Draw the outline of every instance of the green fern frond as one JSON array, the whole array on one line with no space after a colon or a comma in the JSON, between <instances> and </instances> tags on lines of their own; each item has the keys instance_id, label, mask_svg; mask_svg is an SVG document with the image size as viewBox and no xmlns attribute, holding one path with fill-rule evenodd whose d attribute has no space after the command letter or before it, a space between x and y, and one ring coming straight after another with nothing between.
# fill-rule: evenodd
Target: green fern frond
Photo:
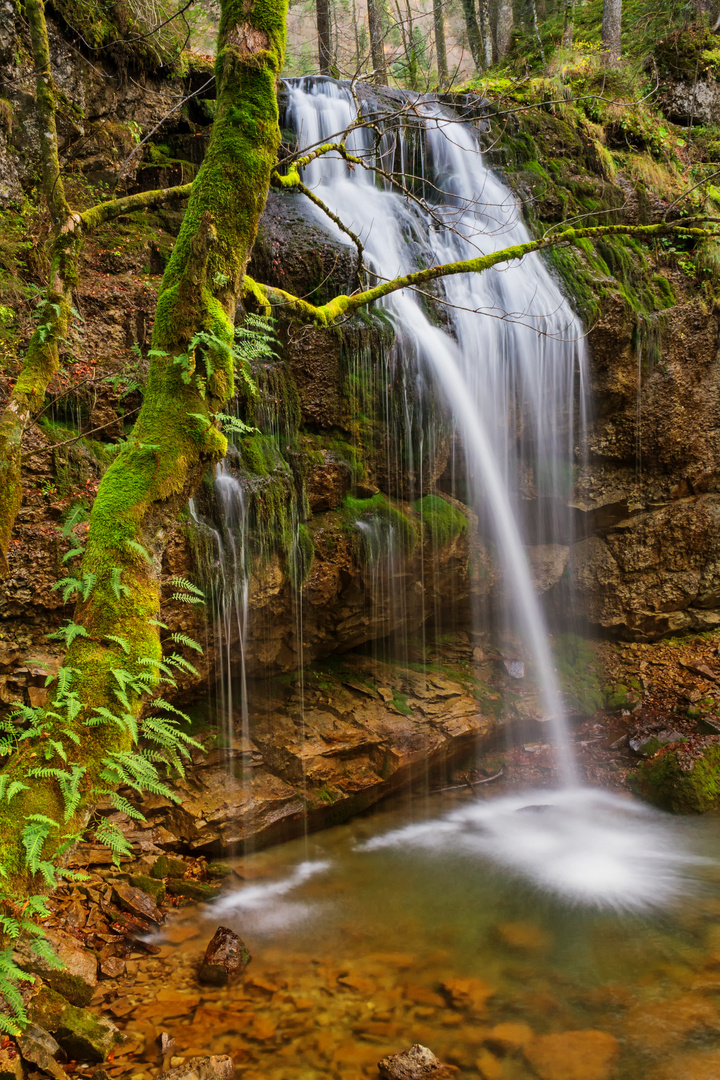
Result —
<instances>
[{"instance_id":1,"label":"green fern frond","mask_svg":"<svg viewBox=\"0 0 720 1080\"><path fill-rule=\"evenodd\" d=\"M175 632L171 634L171 640L178 644L184 645L196 651L202 655L204 651L200 644L186 634L181 632Z\"/></svg>"}]
</instances>

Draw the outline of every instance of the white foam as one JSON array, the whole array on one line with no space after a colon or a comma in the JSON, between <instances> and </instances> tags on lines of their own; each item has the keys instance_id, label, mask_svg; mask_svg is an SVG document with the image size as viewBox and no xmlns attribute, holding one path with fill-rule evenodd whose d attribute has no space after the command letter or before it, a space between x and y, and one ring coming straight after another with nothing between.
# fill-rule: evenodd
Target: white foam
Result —
<instances>
[{"instance_id":1,"label":"white foam","mask_svg":"<svg viewBox=\"0 0 720 1080\"><path fill-rule=\"evenodd\" d=\"M448 814L441 819L398 829L359 845L359 850L367 852L388 848L421 849L439 854L455 853L490 862L520 876L547 892L582 905L639 911L668 906L698 888L701 868L710 861L688 849L687 834L679 821L638 803L604 791L577 788L554 791L532 791L469 804Z\"/></svg>"}]
</instances>

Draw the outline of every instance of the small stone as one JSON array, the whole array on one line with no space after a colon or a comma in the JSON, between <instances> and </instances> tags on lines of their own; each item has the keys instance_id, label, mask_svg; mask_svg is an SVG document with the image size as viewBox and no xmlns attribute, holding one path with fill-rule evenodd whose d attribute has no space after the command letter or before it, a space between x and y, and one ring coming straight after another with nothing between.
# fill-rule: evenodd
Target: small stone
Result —
<instances>
[{"instance_id":1,"label":"small stone","mask_svg":"<svg viewBox=\"0 0 720 1080\"><path fill-rule=\"evenodd\" d=\"M581 1030L538 1036L523 1050L527 1061L542 1080L607 1080L619 1051L619 1044L611 1034L595 1030Z\"/></svg>"},{"instance_id":2,"label":"small stone","mask_svg":"<svg viewBox=\"0 0 720 1080\"><path fill-rule=\"evenodd\" d=\"M219 926L208 945L198 974L200 981L214 985L224 985L237 979L246 970L251 958L248 949L242 940L230 929Z\"/></svg>"},{"instance_id":3,"label":"small stone","mask_svg":"<svg viewBox=\"0 0 720 1080\"><path fill-rule=\"evenodd\" d=\"M483 1080L501 1080L504 1071L502 1061L488 1050L482 1050L476 1061L476 1067Z\"/></svg>"},{"instance_id":4,"label":"small stone","mask_svg":"<svg viewBox=\"0 0 720 1080\"><path fill-rule=\"evenodd\" d=\"M100 971L102 976L113 979L118 978L126 971L126 961L119 957L111 956L100 959Z\"/></svg>"},{"instance_id":5,"label":"small stone","mask_svg":"<svg viewBox=\"0 0 720 1080\"><path fill-rule=\"evenodd\" d=\"M482 980L473 978L457 978L447 979L440 985L443 993L452 1007L468 1010L476 1013L485 1011L487 999L494 995L494 989Z\"/></svg>"},{"instance_id":6,"label":"small stone","mask_svg":"<svg viewBox=\"0 0 720 1080\"><path fill-rule=\"evenodd\" d=\"M135 916L158 924L162 922L164 918L151 896L137 888L130 885L118 883L113 886L113 895L121 907Z\"/></svg>"},{"instance_id":7,"label":"small stone","mask_svg":"<svg viewBox=\"0 0 720 1080\"><path fill-rule=\"evenodd\" d=\"M398 1054L387 1057L378 1062L378 1068L381 1076L386 1080L423 1080L427 1077L431 1077L435 1080L443 1080L457 1074L457 1070L452 1067L441 1062L430 1049L419 1044L414 1044L410 1049Z\"/></svg>"},{"instance_id":8,"label":"small stone","mask_svg":"<svg viewBox=\"0 0 720 1080\"><path fill-rule=\"evenodd\" d=\"M518 922L500 924L497 928L498 935L503 943L510 948L525 951L545 951L551 946L551 939L547 932L535 924L531 923Z\"/></svg>"},{"instance_id":9,"label":"small stone","mask_svg":"<svg viewBox=\"0 0 720 1080\"><path fill-rule=\"evenodd\" d=\"M501 1052L511 1052L521 1048L530 1043L534 1037L534 1032L530 1026L521 1022L506 1022L495 1025L488 1034L487 1041L488 1046Z\"/></svg>"},{"instance_id":10,"label":"small stone","mask_svg":"<svg viewBox=\"0 0 720 1080\"><path fill-rule=\"evenodd\" d=\"M172 1054L175 1048L176 1042L174 1038L167 1032L162 1031L156 1040L159 1046L162 1055ZM177 1064L181 1064L184 1059L183 1057L182 1061L177 1062ZM171 1066L173 1065L173 1061L171 1057Z\"/></svg>"}]
</instances>

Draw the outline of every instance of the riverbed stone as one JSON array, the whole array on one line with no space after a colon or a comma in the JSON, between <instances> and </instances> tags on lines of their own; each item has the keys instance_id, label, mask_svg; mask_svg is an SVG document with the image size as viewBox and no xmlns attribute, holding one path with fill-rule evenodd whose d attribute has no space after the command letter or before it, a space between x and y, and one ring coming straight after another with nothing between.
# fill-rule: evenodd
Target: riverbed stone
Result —
<instances>
[{"instance_id":1,"label":"riverbed stone","mask_svg":"<svg viewBox=\"0 0 720 1080\"><path fill-rule=\"evenodd\" d=\"M158 1074L157 1080L233 1080L235 1073L232 1058L226 1055L213 1055L190 1057L181 1064L166 1072Z\"/></svg>"},{"instance_id":2,"label":"riverbed stone","mask_svg":"<svg viewBox=\"0 0 720 1080\"><path fill-rule=\"evenodd\" d=\"M530 1065L542 1080L607 1080L619 1051L617 1039L611 1034L596 1030L579 1030L538 1036L524 1048L525 1057Z\"/></svg>"},{"instance_id":3,"label":"riverbed stone","mask_svg":"<svg viewBox=\"0 0 720 1080\"><path fill-rule=\"evenodd\" d=\"M138 917L158 924L163 922L164 916L159 910L153 898L146 892L127 884L116 882L113 886L113 896L123 909Z\"/></svg>"},{"instance_id":4,"label":"riverbed stone","mask_svg":"<svg viewBox=\"0 0 720 1080\"><path fill-rule=\"evenodd\" d=\"M247 967L251 958L249 951L240 937L227 927L219 926L208 945L198 973L199 981L213 985L224 985L237 980Z\"/></svg>"},{"instance_id":5,"label":"riverbed stone","mask_svg":"<svg viewBox=\"0 0 720 1080\"><path fill-rule=\"evenodd\" d=\"M414 1044L411 1048L398 1054L391 1055L378 1062L378 1070L383 1080L423 1080L428 1077L438 1080L444 1080L456 1075L457 1071L454 1067L447 1065L440 1061L430 1049L420 1044Z\"/></svg>"}]
</instances>

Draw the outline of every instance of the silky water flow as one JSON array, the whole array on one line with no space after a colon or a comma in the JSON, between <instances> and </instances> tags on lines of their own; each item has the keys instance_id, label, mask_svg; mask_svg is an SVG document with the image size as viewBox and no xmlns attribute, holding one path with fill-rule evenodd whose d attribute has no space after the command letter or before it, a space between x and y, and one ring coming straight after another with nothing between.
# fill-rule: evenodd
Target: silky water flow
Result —
<instances>
[{"instance_id":1,"label":"silky water flow","mask_svg":"<svg viewBox=\"0 0 720 1080\"><path fill-rule=\"evenodd\" d=\"M546 625L526 553L527 533L546 543L569 542L571 527L568 510L577 445L584 447L587 357L582 326L541 258L535 254L482 273L447 276L433 301L446 317L432 322L423 295L410 289L392 293L380 302L395 331L395 358L446 402L466 457L469 497L502 562L507 627L522 642L540 690L541 710L557 751L559 787L473 801L431 820L396 828L357 848L359 853L385 847L422 850L427 858L450 849L499 867L551 895L582 904L636 911L672 903L701 877L703 860L672 819L631 800L580 785ZM365 263L375 280L390 279L428 265L451 263L528 241L517 200L484 163L475 128L428 96L408 95L393 101L394 119L384 130L375 102L372 127L353 127L358 105L348 85L329 79L307 78L288 82L285 126L295 131L301 150L343 138L349 153L401 176L405 192L367 167L350 167L340 154L327 153L303 169L303 181L363 242ZM247 556L224 537L233 527L227 520L221 539L221 572L242 561L241 584L224 583L220 619L239 619L241 650L247 626ZM234 481L221 468L216 479L219 500L229 514L244 521ZM371 551L383 544L371 521L357 523ZM534 493L535 519L529 522L519 492ZM315 206L320 222L346 244L350 240ZM231 656L226 656L225 697L231 696ZM396 557L396 537L385 538L389 556ZM421 191L423 205L407 196L407 191ZM246 695L243 686L243 729L247 732Z\"/></svg>"}]
</instances>

